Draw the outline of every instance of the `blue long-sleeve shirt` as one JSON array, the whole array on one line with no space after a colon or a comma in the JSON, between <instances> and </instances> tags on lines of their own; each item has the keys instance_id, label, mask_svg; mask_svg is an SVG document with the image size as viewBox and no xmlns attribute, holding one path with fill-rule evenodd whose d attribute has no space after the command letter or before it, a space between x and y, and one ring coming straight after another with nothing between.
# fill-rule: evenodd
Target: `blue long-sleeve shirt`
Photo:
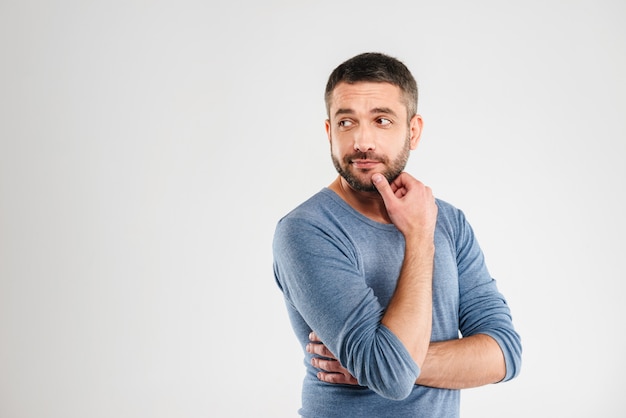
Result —
<instances>
[{"instance_id":1,"label":"blue long-sleeve shirt","mask_svg":"<svg viewBox=\"0 0 626 418\"><path fill-rule=\"evenodd\" d=\"M459 415L459 391L426 387L415 384L420 370L398 338L381 323L384 310L393 294L404 258L404 237L394 225L375 222L356 211L331 190L325 188L281 219L276 228L273 246L275 279L283 294L294 331L303 348L306 371L303 386L301 415L305 417L454 417ZM433 279L433 316L431 341L443 341L481 333L493 337L502 349L506 365L506 381L518 375L521 363L521 341L513 326L509 308L488 271L481 251L470 226L461 211L438 199L438 214L435 235L435 249ZM312 355L304 351L311 331L315 332L331 351L359 382L360 386L337 385L320 382L316 376L317 371L310 363Z\"/></svg>"}]
</instances>

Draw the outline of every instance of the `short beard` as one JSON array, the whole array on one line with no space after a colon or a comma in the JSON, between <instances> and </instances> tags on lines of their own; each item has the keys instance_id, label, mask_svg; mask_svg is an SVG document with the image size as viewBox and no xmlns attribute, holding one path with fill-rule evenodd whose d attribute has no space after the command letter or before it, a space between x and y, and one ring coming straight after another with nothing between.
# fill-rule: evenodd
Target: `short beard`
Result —
<instances>
[{"instance_id":1,"label":"short beard","mask_svg":"<svg viewBox=\"0 0 626 418\"><path fill-rule=\"evenodd\" d=\"M352 154L345 156L342 161L336 158L332 152L332 144L331 147L331 156L334 166L341 177L356 191L369 192L373 192L377 190L369 178L365 183L361 179L350 171L351 165L351 161L355 159L367 159L379 161L387 167L382 173L390 184L404 171L407 163L410 151L410 139L408 136L402 151L394 161L390 162L388 158L383 156L379 156L371 152L362 152L358 151ZM370 170L359 170L363 173Z\"/></svg>"}]
</instances>

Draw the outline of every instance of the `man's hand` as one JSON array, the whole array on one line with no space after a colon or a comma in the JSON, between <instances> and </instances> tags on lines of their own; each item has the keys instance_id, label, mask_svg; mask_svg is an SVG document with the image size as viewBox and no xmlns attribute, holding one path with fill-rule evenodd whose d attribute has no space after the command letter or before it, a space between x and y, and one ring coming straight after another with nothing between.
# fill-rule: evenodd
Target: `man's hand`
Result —
<instances>
[{"instance_id":1,"label":"man's hand","mask_svg":"<svg viewBox=\"0 0 626 418\"><path fill-rule=\"evenodd\" d=\"M431 189L407 173L403 171L390 185L382 174L377 173L372 176L372 181L382 198L391 221L407 238L418 236L422 239L433 241L438 209Z\"/></svg>"},{"instance_id":2,"label":"man's hand","mask_svg":"<svg viewBox=\"0 0 626 418\"><path fill-rule=\"evenodd\" d=\"M339 384L358 385L357 379L352 376L348 370L342 367L340 363L321 341L314 332L311 332L309 336L310 342L307 346L307 352L317 355L321 357L313 357L311 362L314 367L321 370L317 375L318 379L328 383Z\"/></svg>"}]
</instances>

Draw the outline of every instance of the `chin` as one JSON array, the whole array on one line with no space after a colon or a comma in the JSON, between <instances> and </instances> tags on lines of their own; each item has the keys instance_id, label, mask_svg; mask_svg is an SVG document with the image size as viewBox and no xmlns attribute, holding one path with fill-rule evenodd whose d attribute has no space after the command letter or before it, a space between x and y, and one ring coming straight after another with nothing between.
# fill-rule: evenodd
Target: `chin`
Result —
<instances>
[{"instance_id":1,"label":"chin","mask_svg":"<svg viewBox=\"0 0 626 418\"><path fill-rule=\"evenodd\" d=\"M373 192L377 191L377 190L369 178L365 179L358 178L355 176L343 176L345 180L351 188L357 191L366 192Z\"/></svg>"},{"instance_id":2,"label":"chin","mask_svg":"<svg viewBox=\"0 0 626 418\"><path fill-rule=\"evenodd\" d=\"M356 190L362 192L374 192L378 190L372 185L365 185L361 184L353 185L351 183L351 187Z\"/></svg>"}]
</instances>

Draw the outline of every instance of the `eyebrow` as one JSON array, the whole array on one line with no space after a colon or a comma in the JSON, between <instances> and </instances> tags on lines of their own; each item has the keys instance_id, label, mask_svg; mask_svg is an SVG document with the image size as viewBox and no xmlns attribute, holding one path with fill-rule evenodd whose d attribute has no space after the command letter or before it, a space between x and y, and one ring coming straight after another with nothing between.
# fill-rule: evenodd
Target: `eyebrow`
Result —
<instances>
[{"instance_id":1,"label":"eyebrow","mask_svg":"<svg viewBox=\"0 0 626 418\"><path fill-rule=\"evenodd\" d=\"M378 107L370 110L371 115L372 114L376 114L380 113L387 114L397 117L397 115L391 108L385 107ZM355 111L351 109L347 108L340 108L335 112L334 116L336 117L340 115L350 115L355 113Z\"/></svg>"}]
</instances>

